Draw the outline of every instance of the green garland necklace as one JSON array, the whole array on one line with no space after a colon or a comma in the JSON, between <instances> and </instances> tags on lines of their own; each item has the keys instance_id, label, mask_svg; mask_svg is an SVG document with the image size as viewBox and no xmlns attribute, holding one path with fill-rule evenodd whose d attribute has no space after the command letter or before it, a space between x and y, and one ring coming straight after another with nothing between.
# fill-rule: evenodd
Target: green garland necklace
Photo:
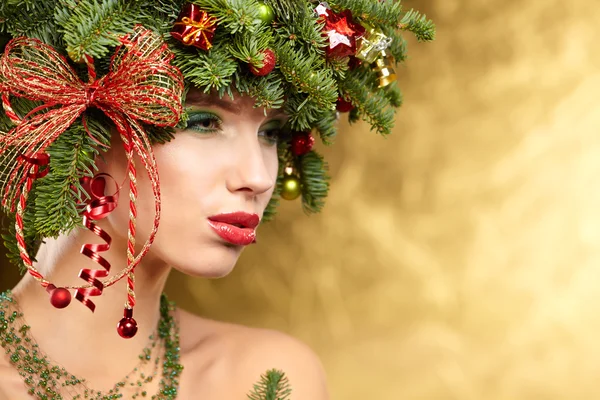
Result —
<instances>
[{"instance_id":1,"label":"green garland necklace","mask_svg":"<svg viewBox=\"0 0 600 400\"><path fill-rule=\"evenodd\" d=\"M179 330L173 314L175 306L162 294L160 304L160 319L156 333L150 336L150 344L145 348L140 356L140 364L129 374L106 393L93 390L87 387L85 379L77 378L61 367L53 365L41 351L29 333L30 328L25 322L16 302L12 297L11 292L0 293L0 345L4 348L11 363L17 370L29 389L29 394L41 400L64 400L63 394L69 394L73 400L109 400L124 398L123 390L133 391L131 399L148 398L155 400L171 400L177 397L179 385L179 377L184 367L180 363ZM153 381L158 374L162 358L162 377L158 394L149 396L143 385ZM145 373L144 366L152 368L150 373ZM154 357L154 364L150 363Z\"/></svg>"}]
</instances>

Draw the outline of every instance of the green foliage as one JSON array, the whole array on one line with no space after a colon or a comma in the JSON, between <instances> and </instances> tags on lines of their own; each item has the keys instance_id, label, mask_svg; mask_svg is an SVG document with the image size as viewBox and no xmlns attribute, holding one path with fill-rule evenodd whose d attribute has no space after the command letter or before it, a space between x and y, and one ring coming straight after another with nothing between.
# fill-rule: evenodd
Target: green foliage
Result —
<instances>
[{"instance_id":1,"label":"green foliage","mask_svg":"<svg viewBox=\"0 0 600 400\"><path fill-rule=\"evenodd\" d=\"M89 136L80 120L63 133L47 150L50 157L50 174L36 181L37 185L35 206L35 230L43 237L56 237L63 232L68 232L81 224L81 212L85 206L84 202L78 203L81 199L84 192L79 180L84 176L93 176L95 167L94 161L99 153L98 146L94 140ZM103 124L94 119L88 119L87 125L90 132L95 139L106 145L110 145L110 131L107 123Z\"/></svg>"},{"instance_id":2,"label":"green foliage","mask_svg":"<svg viewBox=\"0 0 600 400\"><path fill-rule=\"evenodd\" d=\"M84 53L94 57L99 77L108 70L109 60L121 37L132 30L135 24L141 24L160 33L176 56L172 62L183 72L187 89L193 86L206 93L233 96L233 90L256 99L255 107L282 108L290 117L288 127L293 131L314 131L325 144L332 144L337 134L335 105L339 95L350 100L357 108L346 114L351 122L365 119L377 133L389 134L393 125L394 109L402 105L402 95L396 83L380 89L372 66L364 64L356 69L348 69L349 58L327 58L324 52L330 38L323 33L324 21L313 13L319 0L192 0L198 7L217 19L217 24L212 48L208 51L184 45L172 38L169 33L186 0L1 0L0 5L0 49L10 37L24 35L39 38L73 60L80 60ZM40 235L53 236L72 228L80 222L80 206L77 202L82 193L78 179L93 172L93 161L98 154L98 147L88 135L79 120L47 149L51 156L50 175L36 181L25 217L32 227L26 234L29 247L40 241ZM357 22L379 29L393 40L388 51L397 63L406 60L406 41L401 34L406 31L412 32L419 41L433 40L435 32L433 23L424 16L413 10L404 13L399 0L328 0L329 4L336 13L349 9ZM295 158L291 156L286 141L279 145L280 171L274 195L265 213L265 219L272 217L279 202L284 165L291 163L300 172L303 188L303 207L308 213L322 209L329 185L326 165L321 156L314 152ZM101 112L87 111L90 134L102 142L109 140L109 124ZM277 59L275 69L265 77L256 77L250 71L250 65L261 67L267 47L274 51ZM144 125L145 129L152 144L166 143L174 138L174 129ZM10 98L16 113L23 116L39 104L24 99ZM259 17L262 2L273 9L275 20L267 25ZM0 132L9 132L14 124L0 111ZM74 68L85 78L85 65L73 63ZM184 128L188 115L184 113L177 127ZM271 373L267 378L277 378Z\"/></svg>"},{"instance_id":3,"label":"green foliage","mask_svg":"<svg viewBox=\"0 0 600 400\"><path fill-rule=\"evenodd\" d=\"M349 117L352 122L357 116L371 125L371 129L383 135L390 134L393 123L395 111L391 106L390 101L384 92L373 90L376 85L376 78L375 73L367 69L358 69L348 76L346 80L340 85L340 91L345 97L350 98L355 108Z\"/></svg>"},{"instance_id":4,"label":"green foliage","mask_svg":"<svg viewBox=\"0 0 600 400\"><path fill-rule=\"evenodd\" d=\"M414 33L418 41L429 41L434 40L435 36L435 26L432 21L427 19L425 15L422 15L418 12L414 10L411 10L405 14L400 22L400 26L404 29Z\"/></svg>"},{"instance_id":5,"label":"green foliage","mask_svg":"<svg viewBox=\"0 0 600 400\"><path fill-rule=\"evenodd\" d=\"M324 202L329 190L329 185L328 166L321 155L313 150L305 155L301 156L299 161L301 173L302 189L302 199L304 211L308 214L320 212L326 202Z\"/></svg>"},{"instance_id":6,"label":"green foliage","mask_svg":"<svg viewBox=\"0 0 600 400\"><path fill-rule=\"evenodd\" d=\"M98 59L108 54L112 48L119 44L119 38L130 32L139 19L140 7L141 2L137 1L111 0L100 1L96 0L68 0L69 5L57 11L57 19L60 23L67 52L72 60L79 61L85 54Z\"/></svg>"},{"instance_id":7,"label":"green foliage","mask_svg":"<svg viewBox=\"0 0 600 400\"><path fill-rule=\"evenodd\" d=\"M247 396L249 400L287 400L291 394L291 389L287 378L284 372L278 370L272 369L261 375L260 381L255 385L251 393Z\"/></svg>"}]
</instances>

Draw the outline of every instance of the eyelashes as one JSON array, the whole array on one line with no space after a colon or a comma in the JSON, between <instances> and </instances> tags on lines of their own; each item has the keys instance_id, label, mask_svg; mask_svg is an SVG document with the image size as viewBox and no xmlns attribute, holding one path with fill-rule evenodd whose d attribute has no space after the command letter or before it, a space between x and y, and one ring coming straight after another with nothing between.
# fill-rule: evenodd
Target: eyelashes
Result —
<instances>
[{"instance_id":1,"label":"eyelashes","mask_svg":"<svg viewBox=\"0 0 600 400\"><path fill-rule=\"evenodd\" d=\"M188 114L188 119L186 129L198 132L204 134L215 134L221 132L223 121L217 114L205 111L190 111ZM282 129L285 124L283 120L276 119L270 121L263 125L258 133L258 137L268 144L273 145L289 140L289 133L287 129Z\"/></svg>"}]
</instances>

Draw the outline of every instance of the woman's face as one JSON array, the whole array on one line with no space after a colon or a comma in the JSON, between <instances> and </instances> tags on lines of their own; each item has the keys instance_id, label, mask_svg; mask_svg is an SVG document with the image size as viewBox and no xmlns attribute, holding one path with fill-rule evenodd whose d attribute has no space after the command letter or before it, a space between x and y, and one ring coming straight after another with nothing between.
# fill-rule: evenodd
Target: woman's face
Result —
<instances>
[{"instance_id":1,"label":"woman's face","mask_svg":"<svg viewBox=\"0 0 600 400\"><path fill-rule=\"evenodd\" d=\"M277 139L287 118L277 110L266 110L254 107L255 99L238 95L232 101L227 95L221 99L191 90L185 104L189 115L188 129L178 130L173 141L153 146L160 178L161 202L162 211L157 235L144 261L161 260L178 270L189 275L208 277L220 277L228 274L233 268L244 247L253 243L255 226L261 219L275 187L278 171ZM138 187L136 248L141 248L151 232L154 215L154 200L149 179L140 160L136 157ZM106 219L113 236L113 243L126 244L129 218L128 183L121 190L118 207ZM99 163L100 172L107 172L121 183L125 176L127 162L119 135L114 134L112 147L105 156L106 164ZM110 184L106 192L111 195Z\"/></svg>"}]
</instances>

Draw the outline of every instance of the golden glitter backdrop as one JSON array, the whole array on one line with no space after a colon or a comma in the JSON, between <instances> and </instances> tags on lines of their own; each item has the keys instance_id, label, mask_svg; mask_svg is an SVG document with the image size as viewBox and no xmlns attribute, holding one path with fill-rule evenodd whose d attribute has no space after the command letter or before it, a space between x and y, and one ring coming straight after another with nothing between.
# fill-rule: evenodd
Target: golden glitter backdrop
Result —
<instances>
[{"instance_id":1,"label":"golden glitter backdrop","mask_svg":"<svg viewBox=\"0 0 600 400\"><path fill-rule=\"evenodd\" d=\"M325 149L334 176L328 205L321 215L305 218L296 202L283 204L278 220L262 228L258 245L248 250L231 276L217 281L192 280L174 274L168 289L182 305L211 317L283 330L309 343L321 357L328 373L333 399L355 400L438 399L481 400L600 399L600 344L597 338L600 327L600 172L600 52L598 48L600 8L593 0L404 1L437 21L439 38L432 44L418 45L411 39L409 64L397 68L407 103L401 110L393 137L377 138L362 125L342 125L336 147ZM3 267L0 274L1 290L14 284L14 273Z\"/></svg>"}]
</instances>

